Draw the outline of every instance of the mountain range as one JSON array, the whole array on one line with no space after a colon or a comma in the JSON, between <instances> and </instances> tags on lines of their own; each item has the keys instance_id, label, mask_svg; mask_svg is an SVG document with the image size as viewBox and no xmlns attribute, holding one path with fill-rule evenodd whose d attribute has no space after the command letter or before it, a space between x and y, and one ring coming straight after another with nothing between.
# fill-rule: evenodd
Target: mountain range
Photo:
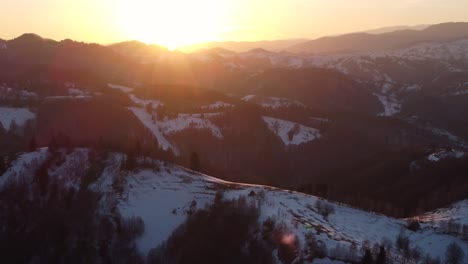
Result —
<instances>
[{"instance_id":1,"label":"mountain range","mask_svg":"<svg viewBox=\"0 0 468 264\"><path fill-rule=\"evenodd\" d=\"M468 103L468 23L444 23L417 30L407 29L378 34L356 33L295 43L281 51L268 50L267 45L283 45L289 42L245 44L246 51L238 52L221 47L186 53L133 41L106 46L69 40L55 41L31 34L0 42L0 208L0 226L9 226L0 231L0 253L14 256L12 263L33 261L32 257L51 262L58 256L79 260L69 249L78 248L105 262L141 262L142 254L157 263L181 247L193 257L192 248L212 256L218 256L208 249L210 239L224 233L236 237L223 254L241 257L244 251L230 251L248 245L270 264L272 257L283 263L304 260L314 263L357 263L368 253L375 257L385 251L394 262L437 263L436 258L444 259L446 249L466 248L466 206L468 179ZM44 239L43 247L24 239L32 236ZM12 254L23 247L31 254ZM220 221L210 222L215 214Z\"/></svg>"}]
</instances>

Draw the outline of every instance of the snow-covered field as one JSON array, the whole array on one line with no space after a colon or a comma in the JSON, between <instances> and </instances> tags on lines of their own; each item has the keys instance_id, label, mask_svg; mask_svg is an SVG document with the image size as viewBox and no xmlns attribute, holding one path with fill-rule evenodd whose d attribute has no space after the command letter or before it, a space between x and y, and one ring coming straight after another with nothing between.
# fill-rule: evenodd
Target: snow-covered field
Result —
<instances>
[{"instance_id":1,"label":"snow-covered field","mask_svg":"<svg viewBox=\"0 0 468 264\"><path fill-rule=\"evenodd\" d=\"M258 194L264 192L266 197L261 199L258 195L247 198L259 204L261 213L260 222L270 217L284 222L297 237L301 244L304 245L304 235L312 229L322 231L316 238L326 243L329 249L335 248L338 244L349 247L353 243L361 245L366 241L372 243L379 243L385 238L394 241L400 231L404 229L405 221L361 211L356 209L326 201L323 203L329 203L335 208L335 213L325 218L313 207L318 197L262 186L236 184L223 181L204 175L197 174L176 166L164 166L159 163L159 171L145 170L132 173L128 176L127 185L122 199L118 201L118 207L123 216L140 216L145 223L145 234L138 241L139 248L145 253L165 240L177 226L183 222L187 212L195 200L197 208L203 208L205 204L213 202L215 193L219 190L225 190L224 194L227 199L242 196L248 196L252 191ZM412 245L420 247L424 252L436 257L443 259L447 245L454 241L468 249L468 243L458 238L449 235L438 233L429 226L418 232L407 231Z\"/></svg>"},{"instance_id":2,"label":"snow-covered field","mask_svg":"<svg viewBox=\"0 0 468 264\"><path fill-rule=\"evenodd\" d=\"M321 137L320 132L318 129L307 127L303 125L297 123L276 118L269 117L263 116L262 118L267 124L269 129L273 132L282 140L285 145L299 145L307 142L312 141Z\"/></svg>"},{"instance_id":3,"label":"snow-covered field","mask_svg":"<svg viewBox=\"0 0 468 264\"><path fill-rule=\"evenodd\" d=\"M140 252L146 253L166 239L186 218L189 211L202 208L214 200L216 192L223 191L225 199L231 199L243 196L260 208L260 222L270 217L284 223L290 232L298 239L300 248L304 247L305 235L310 232L316 233L316 239L326 244L329 251L337 247L349 247L353 244L360 246L366 243L381 243L383 239L387 239L393 243L401 230L405 230L412 247L418 247L426 254L444 259L445 250L448 244L455 242L468 252L468 242L457 237L439 232L435 225L437 221L450 218L466 223L468 218L468 202L462 201L449 208L443 209L424 215L421 219L426 222L421 230L415 232L405 229L406 221L368 212L300 193L264 186L233 183L224 181L205 175L199 174L181 167L152 160L153 167L131 171L122 171L121 166L124 154L109 154L102 174L89 188L102 193L100 202L102 208L115 207L125 217L141 217L145 224L145 232L137 241ZM35 152L23 154L14 162L12 167L0 178L0 190L6 181L24 179L26 184L33 180L32 173L46 158L48 154L47 149L43 148ZM49 170L50 177L57 177L70 186L79 186L80 178L84 175L72 175L68 173L81 164L88 164L88 151L84 149L76 149L66 156L63 162ZM334 208L334 212L327 217L320 214L315 205L318 200ZM119 180L123 188L118 192L113 189ZM340 263L325 259L315 263Z\"/></svg>"},{"instance_id":4,"label":"snow-covered field","mask_svg":"<svg viewBox=\"0 0 468 264\"><path fill-rule=\"evenodd\" d=\"M218 115L217 113L207 114L179 114L174 118L170 118L166 117L159 121L155 112L149 114L146 109L138 107L130 107L130 109L135 115L153 134L156 137L161 148L165 150L170 149L177 155L179 154L178 149L168 140L166 136L188 129L209 130L214 137L221 139L223 136L220 128L215 125L210 121L210 117Z\"/></svg>"},{"instance_id":5,"label":"snow-covered field","mask_svg":"<svg viewBox=\"0 0 468 264\"><path fill-rule=\"evenodd\" d=\"M185 130L190 128L202 130L209 130L213 136L219 138L223 138L220 128L213 124L208 118L217 114L178 114L176 118L166 118L158 123L163 133L167 135Z\"/></svg>"},{"instance_id":6,"label":"snow-covered field","mask_svg":"<svg viewBox=\"0 0 468 264\"><path fill-rule=\"evenodd\" d=\"M10 127L13 121L18 125L20 126L24 124L27 120L34 119L36 115L28 109L26 108L16 108L4 107L0 107L0 122L5 129L10 129Z\"/></svg>"},{"instance_id":7,"label":"snow-covered field","mask_svg":"<svg viewBox=\"0 0 468 264\"><path fill-rule=\"evenodd\" d=\"M419 220L432 224L436 225L442 221L447 221L451 220L455 221L460 224L468 225L468 200L464 200L445 208L441 208L436 210L432 212L429 212L420 217Z\"/></svg>"}]
</instances>

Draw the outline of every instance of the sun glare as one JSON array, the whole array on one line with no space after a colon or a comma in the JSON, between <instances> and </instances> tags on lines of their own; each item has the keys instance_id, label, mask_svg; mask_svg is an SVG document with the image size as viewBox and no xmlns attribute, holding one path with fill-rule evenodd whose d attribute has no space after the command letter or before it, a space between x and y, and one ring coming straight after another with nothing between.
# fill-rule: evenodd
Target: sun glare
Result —
<instances>
[{"instance_id":1,"label":"sun glare","mask_svg":"<svg viewBox=\"0 0 468 264\"><path fill-rule=\"evenodd\" d=\"M125 32L129 38L139 40L148 43L153 43L162 45L171 49L175 49L180 46L193 44L207 41L218 40L223 28L223 21L222 21L224 10L223 1L215 0L165 0L122 0L120 7L120 21Z\"/></svg>"}]
</instances>

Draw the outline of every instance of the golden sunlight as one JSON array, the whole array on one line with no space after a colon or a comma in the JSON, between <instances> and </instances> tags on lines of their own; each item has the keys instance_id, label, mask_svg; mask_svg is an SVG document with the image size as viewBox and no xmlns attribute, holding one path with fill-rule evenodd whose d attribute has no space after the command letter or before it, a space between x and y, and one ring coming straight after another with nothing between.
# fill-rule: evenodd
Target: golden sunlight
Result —
<instances>
[{"instance_id":1,"label":"golden sunlight","mask_svg":"<svg viewBox=\"0 0 468 264\"><path fill-rule=\"evenodd\" d=\"M138 40L143 42L163 45L171 49L175 49L183 45L188 45L208 41L218 40L223 30L223 16L225 9L223 1L215 0L141 0L122 0L120 3L120 21L122 28L129 38Z\"/></svg>"}]
</instances>

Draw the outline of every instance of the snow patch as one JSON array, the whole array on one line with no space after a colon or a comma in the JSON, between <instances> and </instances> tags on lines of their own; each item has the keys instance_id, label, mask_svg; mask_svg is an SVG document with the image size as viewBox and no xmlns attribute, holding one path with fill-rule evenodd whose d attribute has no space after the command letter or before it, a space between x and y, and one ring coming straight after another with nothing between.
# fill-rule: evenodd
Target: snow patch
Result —
<instances>
[{"instance_id":1,"label":"snow patch","mask_svg":"<svg viewBox=\"0 0 468 264\"><path fill-rule=\"evenodd\" d=\"M87 93L81 89L79 88L69 88L68 90L68 94L71 96L84 96L88 94L89 93Z\"/></svg>"},{"instance_id":2,"label":"snow patch","mask_svg":"<svg viewBox=\"0 0 468 264\"><path fill-rule=\"evenodd\" d=\"M128 93L133 91L135 89L133 88L120 85L118 85L109 83L107 84L109 88L119 90L125 93Z\"/></svg>"},{"instance_id":3,"label":"snow patch","mask_svg":"<svg viewBox=\"0 0 468 264\"><path fill-rule=\"evenodd\" d=\"M242 98L243 101L253 103L261 106L265 108L270 108L274 109L291 107L295 106L297 107L301 107L305 108L307 106L302 103L288 98L268 97L261 96L255 95L247 95Z\"/></svg>"},{"instance_id":4,"label":"snow patch","mask_svg":"<svg viewBox=\"0 0 468 264\"><path fill-rule=\"evenodd\" d=\"M172 119L166 118L165 120L158 122L159 125L164 134L170 134L182 131L191 128L203 130L203 129L207 129L211 131L212 135L218 138L223 138L222 134L220 129L209 120L203 116L206 115L198 114L178 114L177 118Z\"/></svg>"},{"instance_id":5,"label":"snow patch","mask_svg":"<svg viewBox=\"0 0 468 264\"><path fill-rule=\"evenodd\" d=\"M0 86L0 99L9 100L38 100L39 97L37 93L24 90L20 89L15 89L1 85Z\"/></svg>"},{"instance_id":6,"label":"snow patch","mask_svg":"<svg viewBox=\"0 0 468 264\"><path fill-rule=\"evenodd\" d=\"M406 86L406 91L419 91L423 88L422 87L421 85L414 84L412 85Z\"/></svg>"},{"instance_id":7,"label":"snow patch","mask_svg":"<svg viewBox=\"0 0 468 264\"><path fill-rule=\"evenodd\" d=\"M5 129L9 130L13 122L20 126L24 125L25 122L31 119L34 119L36 115L28 109L26 108L18 108L0 107L0 122Z\"/></svg>"},{"instance_id":8,"label":"snow patch","mask_svg":"<svg viewBox=\"0 0 468 264\"><path fill-rule=\"evenodd\" d=\"M12 164L10 168L0 177L0 190L8 183L12 181L15 182L22 180L27 184L32 183L34 173L40 165L44 162L47 157L48 153L48 148L42 148L37 151L23 154L18 157Z\"/></svg>"},{"instance_id":9,"label":"snow patch","mask_svg":"<svg viewBox=\"0 0 468 264\"><path fill-rule=\"evenodd\" d=\"M467 95L468 94L468 90L463 90L456 92L450 94L454 96L461 95Z\"/></svg>"},{"instance_id":10,"label":"snow patch","mask_svg":"<svg viewBox=\"0 0 468 264\"><path fill-rule=\"evenodd\" d=\"M379 116L392 116L397 114L400 113L402 105L401 104L393 95L388 96L374 93L374 94L379 100L382 104L384 108L384 112L380 113Z\"/></svg>"},{"instance_id":11,"label":"snow patch","mask_svg":"<svg viewBox=\"0 0 468 264\"><path fill-rule=\"evenodd\" d=\"M224 108L230 108L235 106L232 104L226 103L221 101L217 101L211 104L200 107L203 109L208 109L210 110Z\"/></svg>"},{"instance_id":12,"label":"snow patch","mask_svg":"<svg viewBox=\"0 0 468 264\"><path fill-rule=\"evenodd\" d=\"M382 89L382 93L387 94L393 87L394 86L390 83L385 83L384 85L383 83Z\"/></svg>"},{"instance_id":13,"label":"snow patch","mask_svg":"<svg viewBox=\"0 0 468 264\"><path fill-rule=\"evenodd\" d=\"M156 138L158 142L160 147L164 150L166 150L171 149L175 155L178 155L179 153L178 149L172 145L169 141L161 131L160 127L157 123L157 122L152 121L154 120L154 116L148 113L144 108L134 107L130 107L129 109L133 112L138 119L151 131Z\"/></svg>"},{"instance_id":14,"label":"snow patch","mask_svg":"<svg viewBox=\"0 0 468 264\"><path fill-rule=\"evenodd\" d=\"M79 190L81 180L85 175L90 165L88 158L89 150L84 148L78 148L73 150L70 154L66 154L64 162L60 166L56 167L49 168L49 176L56 180L60 185L69 188L74 188L75 190Z\"/></svg>"},{"instance_id":15,"label":"snow patch","mask_svg":"<svg viewBox=\"0 0 468 264\"><path fill-rule=\"evenodd\" d=\"M427 160L434 162L437 162L444 159L451 158L460 158L464 157L465 153L463 152L451 149L450 150L442 149L441 149L427 156Z\"/></svg>"},{"instance_id":16,"label":"snow patch","mask_svg":"<svg viewBox=\"0 0 468 264\"><path fill-rule=\"evenodd\" d=\"M160 101L156 100L141 99L133 94L130 94L130 99L135 103L143 107L148 107L146 106L150 105L152 109L156 109L161 106L164 106L164 103Z\"/></svg>"},{"instance_id":17,"label":"snow patch","mask_svg":"<svg viewBox=\"0 0 468 264\"><path fill-rule=\"evenodd\" d=\"M220 128L213 124L208 118L219 115L219 113L203 114L180 114L175 118L171 118L165 117L164 120L158 120L158 116L156 112L149 113L146 109L138 107L131 107L129 108L142 123L151 131L158 141L161 148L165 150L171 149L175 155L179 155L178 149L173 145L170 142L166 137L168 135L188 129L192 128L202 130L209 130L214 137L223 138Z\"/></svg>"},{"instance_id":18,"label":"snow patch","mask_svg":"<svg viewBox=\"0 0 468 264\"><path fill-rule=\"evenodd\" d=\"M428 223L432 223L437 225L441 222L451 220L463 225L463 224L468 225L468 200L464 200L453 204L445 208L441 208L431 212L426 213L418 217L418 220Z\"/></svg>"},{"instance_id":19,"label":"snow patch","mask_svg":"<svg viewBox=\"0 0 468 264\"><path fill-rule=\"evenodd\" d=\"M331 122L331 120L326 118L313 117L309 117L311 120L316 121L322 123L327 123Z\"/></svg>"},{"instance_id":20,"label":"snow patch","mask_svg":"<svg viewBox=\"0 0 468 264\"><path fill-rule=\"evenodd\" d=\"M53 96L47 97L43 100L47 102L53 101L66 100L72 99L73 100L90 100L94 97L93 96L87 95L79 95L75 96Z\"/></svg>"},{"instance_id":21,"label":"snow patch","mask_svg":"<svg viewBox=\"0 0 468 264\"><path fill-rule=\"evenodd\" d=\"M298 145L312 141L321 137L320 132L318 129L307 127L294 122L284 120L270 117L263 116L262 118L267 124L269 129L277 135L282 140L285 145Z\"/></svg>"}]
</instances>

